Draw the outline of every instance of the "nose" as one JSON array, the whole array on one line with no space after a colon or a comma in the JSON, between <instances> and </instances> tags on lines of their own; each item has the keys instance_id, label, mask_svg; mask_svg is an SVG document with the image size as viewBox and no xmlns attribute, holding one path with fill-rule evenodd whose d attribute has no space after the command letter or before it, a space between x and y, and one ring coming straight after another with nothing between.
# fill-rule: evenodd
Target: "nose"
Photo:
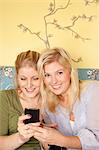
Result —
<instances>
[{"instance_id":1,"label":"nose","mask_svg":"<svg viewBox=\"0 0 99 150\"><path fill-rule=\"evenodd\" d=\"M54 74L54 76L52 76L51 82L54 84L58 83L57 82L57 78Z\"/></svg>"},{"instance_id":2,"label":"nose","mask_svg":"<svg viewBox=\"0 0 99 150\"><path fill-rule=\"evenodd\" d=\"M27 83L27 87L30 88L31 88L33 84L32 85L32 80L30 79L28 79Z\"/></svg>"}]
</instances>

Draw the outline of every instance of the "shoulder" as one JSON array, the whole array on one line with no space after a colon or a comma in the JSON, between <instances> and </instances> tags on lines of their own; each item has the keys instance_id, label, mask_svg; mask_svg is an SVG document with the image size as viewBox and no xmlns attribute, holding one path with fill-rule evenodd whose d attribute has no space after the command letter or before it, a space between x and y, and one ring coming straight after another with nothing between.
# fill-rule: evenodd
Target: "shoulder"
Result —
<instances>
[{"instance_id":1,"label":"shoulder","mask_svg":"<svg viewBox=\"0 0 99 150\"><path fill-rule=\"evenodd\" d=\"M0 93L0 103L2 101L6 101L12 99L14 96L15 98L16 92L16 90L14 89L10 89L12 90L1 90Z\"/></svg>"},{"instance_id":2,"label":"shoulder","mask_svg":"<svg viewBox=\"0 0 99 150\"><path fill-rule=\"evenodd\" d=\"M16 92L16 90L15 89L12 89L8 90L1 90L0 92L0 96L3 95L1 96L5 95L9 95L17 93Z\"/></svg>"},{"instance_id":3,"label":"shoulder","mask_svg":"<svg viewBox=\"0 0 99 150\"><path fill-rule=\"evenodd\" d=\"M96 91L99 90L99 81L84 81L80 83L80 90L81 94L83 92L87 93L86 92L92 91Z\"/></svg>"},{"instance_id":4,"label":"shoulder","mask_svg":"<svg viewBox=\"0 0 99 150\"><path fill-rule=\"evenodd\" d=\"M94 101L99 101L98 99L99 95L99 81L90 81L86 83L85 84L81 89L80 93L80 97L81 101L85 102L83 103L88 103L89 101L92 102L90 101L96 102Z\"/></svg>"}]
</instances>

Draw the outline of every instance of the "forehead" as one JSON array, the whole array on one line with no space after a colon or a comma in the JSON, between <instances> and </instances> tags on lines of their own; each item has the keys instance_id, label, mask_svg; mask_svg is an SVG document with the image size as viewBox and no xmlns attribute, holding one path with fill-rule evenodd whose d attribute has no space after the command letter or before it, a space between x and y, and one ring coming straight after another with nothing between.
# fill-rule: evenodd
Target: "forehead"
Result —
<instances>
[{"instance_id":1,"label":"forehead","mask_svg":"<svg viewBox=\"0 0 99 150\"><path fill-rule=\"evenodd\" d=\"M55 61L53 62L52 62L48 64L47 63L44 67L44 71L47 72L54 72L59 70L64 69L64 66L59 63L60 62Z\"/></svg>"},{"instance_id":2,"label":"forehead","mask_svg":"<svg viewBox=\"0 0 99 150\"><path fill-rule=\"evenodd\" d=\"M31 67L27 65L26 66L19 68L18 74L26 75L37 74L38 74L38 73L35 67Z\"/></svg>"}]
</instances>

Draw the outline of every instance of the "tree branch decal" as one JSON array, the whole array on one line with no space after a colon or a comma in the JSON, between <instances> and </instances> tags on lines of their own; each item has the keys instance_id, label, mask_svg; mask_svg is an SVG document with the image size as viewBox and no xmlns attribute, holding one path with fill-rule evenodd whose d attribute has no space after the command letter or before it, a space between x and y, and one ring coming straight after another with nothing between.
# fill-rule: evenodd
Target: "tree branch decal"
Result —
<instances>
[{"instance_id":1,"label":"tree branch decal","mask_svg":"<svg viewBox=\"0 0 99 150\"><path fill-rule=\"evenodd\" d=\"M93 20L94 16L86 16L85 14L76 16L73 16L71 19L71 24L67 26L65 24L64 26L59 24L58 22L59 21L54 18L52 21L48 21L48 18L50 18L50 16L54 16L57 12L60 12L60 14L62 10L66 10L70 5L72 5L70 1L72 0L67 0L65 1L65 5L64 6L60 6L56 7L56 0L53 0L49 5L48 12L49 10L49 13L43 16L44 22L45 37L43 37L41 36L41 32L32 32L31 29L30 29L24 25L22 24L18 25L19 28L23 30L23 32L28 32L33 35L37 36L44 44L46 48L50 48L51 47L50 42L50 38L54 36L54 35L49 33L48 31L49 27L49 25L53 25L59 30L64 30L66 32L67 30L71 32L74 38L79 39L83 41L91 40L90 38L86 37L84 37L74 29L75 25L77 25L77 22L81 20L81 19L85 21L91 22ZM93 3L96 3L96 0L88 1L90 0L84 0L85 4L85 6ZM80 58L79 60L81 60Z\"/></svg>"},{"instance_id":2,"label":"tree branch decal","mask_svg":"<svg viewBox=\"0 0 99 150\"><path fill-rule=\"evenodd\" d=\"M90 0L83 0L85 1L85 5L89 5L93 3L97 3L97 0L93 0L89 1Z\"/></svg>"},{"instance_id":3,"label":"tree branch decal","mask_svg":"<svg viewBox=\"0 0 99 150\"><path fill-rule=\"evenodd\" d=\"M49 22L46 24L51 24L57 26L55 27L61 30L66 30L66 29L72 32L72 35L74 35L74 37L78 39L78 38L84 41L86 40L90 40L90 38L85 38L83 37L74 30L73 28L78 20L81 19L87 19L89 22L92 21L92 20L94 16L87 17L84 13L82 16L76 16L78 17L74 16L73 17L71 20L72 20L72 24L68 26L64 26L64 27L58 24L58 21L54 19L53 22Z\"/></svg>"}]
</instances>

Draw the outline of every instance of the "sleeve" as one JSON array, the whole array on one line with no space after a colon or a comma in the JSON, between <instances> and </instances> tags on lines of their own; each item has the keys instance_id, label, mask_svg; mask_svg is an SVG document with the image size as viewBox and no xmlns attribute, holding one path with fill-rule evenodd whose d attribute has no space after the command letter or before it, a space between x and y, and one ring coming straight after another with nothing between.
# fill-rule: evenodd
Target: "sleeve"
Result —
<instances>
[{"instance_id":1,"label":"sleeve","mask_svg":"<svg viewBox=\"0 0 99 150\"><path fill-rule=\"evenodd\" d=\"M8 110L9 112L8 108L9 110L8 106L8 103L7 96L5 91L0 91L0 135L7 135L8 133Z\"/></svg>"},{"instance_id":2,"label":"sleeve","mask_svg":"<svg viewBox=\"0 0 99 150\"><path fill-rule=\"evenodd\" d=\"M80 130L78 134L78 136L80 139L82 145L82 149L85 150L99 150L99 84L95 84L95 85L90 86L87 90L88 95L87 96L88 104L87 102L86 109L86 128Z\"/></svg>"},{"instance_id":3,"label":"sleeve","mask_svg":"<svg viewBox=\"0 0 99 150\"><path fill-rule=\"evenodd\" d=\"M52 123L50 117L50 116L47 110L45 110L44 113L44 122L47 124L51 124Z\"/></svg>"}]
</instances>

